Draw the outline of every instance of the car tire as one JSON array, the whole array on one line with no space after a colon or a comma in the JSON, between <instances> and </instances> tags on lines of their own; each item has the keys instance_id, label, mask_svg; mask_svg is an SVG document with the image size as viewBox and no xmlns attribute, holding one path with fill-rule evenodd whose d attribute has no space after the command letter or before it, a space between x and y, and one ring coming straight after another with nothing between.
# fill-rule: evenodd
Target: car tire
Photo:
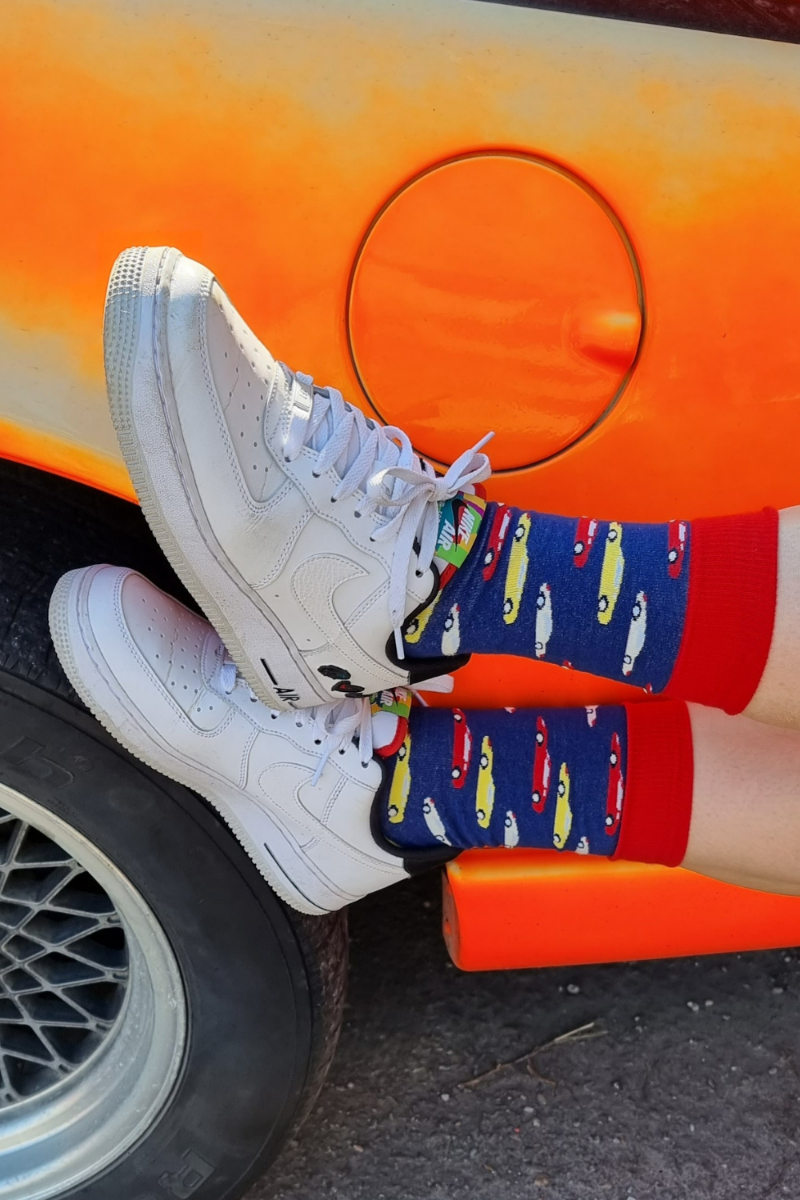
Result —
<instances>
[{"instance_id":1,"label":"car tire","mask_svg":"<svg viewBox=\"0 0 800 1200\"><path fill-rule=\"evenodd\" d=\"M185 599L133 506L0 462L0 502L4 510L0 574L0 921L12 962L0 961L0 1129L20 1120L13 1161L2 1151L10 1139L0 1139L0 1200L236 1200L266 1167L314 1102L332 1057L341 1020L346 977L347 941L345 916L304 917L279 902L222 821L201 799L127 755L83 708L61 671L47 634L47 602L57 576L67 569L109 559L136 567ZM26 1123L41 1134L59 1106L81 1130L81 1105L102 1097L102 1086L115 1098L97 1109L116 1116L104 1134L57 1142L43 1136L25 1152ZM134 1050L144 1065L131 1075L130 1090L145 1071L156 1072L144 1103L128 1103L107 1063L131 1072ZM63 922L88 921L85 906L106 924L64 942ZM69 1030L55 1020L66 1002L80 1011ZM131 997L152 995L146 1021Z\"/></svg>"}]
</instances>

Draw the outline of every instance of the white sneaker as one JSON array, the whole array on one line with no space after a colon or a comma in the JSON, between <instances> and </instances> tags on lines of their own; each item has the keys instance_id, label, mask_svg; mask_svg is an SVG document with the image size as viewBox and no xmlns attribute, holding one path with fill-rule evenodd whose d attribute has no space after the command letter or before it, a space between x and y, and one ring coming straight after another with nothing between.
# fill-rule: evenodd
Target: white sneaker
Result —
<instances>
[{"instance_id":1,"label":"white sneaker","mask_svg":"<svg viewBox=\"0 0 800 1200\"><path fill-rule=\"evenodd\" d=\"M230 827L270 885L289 904L304 913L319 914L335 910L364 895L408 877L401 858L376 844L371 829L373 802L384 778L381 764L373 758L369 702L347 699L311 710L281 713L262 704L244 683L213 628L132 570L98 565L67 573L57 584L50 605L51 632L60 661L76 691L108 731L140 760L205 797Z\"/></svg>"},{"instance_id":2,"label":"white sneaker","mask_svg":"<svg viewBox=\"0 0 800 1200\"><path fill-rule=\"evenodd\" d=\"M105 355L110 406L120 445L147 518L172 565L214 625L253 690L274 708L305 707L343 695L363 695L427 679L462 666L468 657L404 660L400 632L405 621L426 607L437 591L438 573L433 561L438 529L438 503L488 476L490 464L478 445L461 456L443 478L414 455L408 437L396 427L382 428L343 400L338 390L314 388L312 380L275 361L239 317L210 271L170 248L125 250L113 268L106 302Z\"/></svg>"}]
</instances>

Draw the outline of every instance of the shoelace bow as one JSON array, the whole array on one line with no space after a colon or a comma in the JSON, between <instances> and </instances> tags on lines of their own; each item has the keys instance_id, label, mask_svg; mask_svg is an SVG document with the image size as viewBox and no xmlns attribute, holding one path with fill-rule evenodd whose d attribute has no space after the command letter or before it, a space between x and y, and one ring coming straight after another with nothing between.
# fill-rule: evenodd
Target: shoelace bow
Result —
<instances>
[{"instance_id":1,"label":"shoelace bow","mask_svg":"<svg viewBox=\"0 0 800 1200\"><path fill-rule=\"evenodd\" d=\"M312 787L316 785L331 755L338 750L344 750L357 736L362 766L366 767L373 758L373 739L371 701L368 697L357 697L304 709L294 710L293 715L297 728L312 725L316 742L323 747L317 767L312 778ZM221 647L217 665L211 680L211 687L229 697L240 683L254 703L261 703L250 687L225 649ZM426 681L420 689L432 692L450 692L453 684L452 677L446 675ZM269 710L273 719L280 719L276 710ZM417 694L418 688L409 688Z\"/></svg>"},{"instance_id":2,"label":"shoelace bow","mask_svg":"<svg viewBox=\"0 0 800 1200\"><path fill-rule=\"evenodd\" d=\"M458 457L443 476L437 476L432 466L415 454L408 436L398 426L380 426L345 401L338 389L314 387L313 378L282 365L294 395L302 401L295 406L284 451L287 462L296 459L330 417L331 434L317 454L314 471L319 476L335 465L350 449L354 432L359 446L356 454L331 495L334 502L363 490L364 498L356 512L362 515L395 510L395 514L373 532L370 539L379 543L397 535L391 564L388 601L398 658L405 657L401 631L405 617L408 571L417 544L417 571L422 576L432 564L437 542L440 503L452 498L470 484L487 479L492 472L488 456L480 451L494 434L489 433Z\"/></svg>"}]
</instances>

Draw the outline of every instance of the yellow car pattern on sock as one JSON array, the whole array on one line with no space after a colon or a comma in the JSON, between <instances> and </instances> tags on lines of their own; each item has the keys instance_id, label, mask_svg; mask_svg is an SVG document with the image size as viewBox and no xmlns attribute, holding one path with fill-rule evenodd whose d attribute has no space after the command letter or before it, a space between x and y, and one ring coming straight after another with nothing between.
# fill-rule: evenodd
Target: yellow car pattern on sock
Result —
<instances>
[{"instance_id":1,"label":"yellow car pattern on sock","mask_svg":"<svg viewBox=\"0 0 800 1200\"><path fill-rule=\"evenodd\" d=\"M566 763L561 763L557 791L557 799L553 833L553 843L556 849L563 849L569 837L572 825L573 814L570 804L570 776L568 767Z\"/></svg>"},{"instance_id":2,"label":"yellow car pattern on sock","mask_svg":"<svg viewBox=\"0 0 800 1200\"><path fill-rule=\"evenodd\" d=\"M489 826L494 806L495 796L495 788L493 776L493 751L491 739L487 734L482 740L476 796L476 815L479 826L486 830Z\"/></svg>"},{"instance_id":3,"label":"yellow car pattern on sock","mask_svg":"<svg viewBox=\"0 0 800 1200\"><path fill-rule=\"evenodd\" d=\"M411 644L418 643L443 593L439 591L432 602L414 618L409 622L408 626L403 635L403 640Z\"/></svg>"},{"instance_id":4,"label":"yellow car pattern on sock","mask_svg":"<svg viewBox=\"0 0 800 1200\"><path fill-rule=\"evenodd\" d=\"M598 598L598 607L597 616L600 623L605 625L610 624L621 588L625 562L622 550L623 525L611 521L606 537Z\"/></svg>"},{"instance_id":5,"label":"yellow car pattern on sock","mask_svg":"<svg viewBox=\"0 0 800 1200\"><path fill-rule=\"evenodd\" d=\"M505 582L505 590L503 610L504 623L510 624L516 621L526 581L529 561L527 547L531 526L530 514L523 512L520 516L513 536Z\"/></svg>"},{"instance_id":6,"label":"yellow car pattern on sock","mask_svg":"<svg viewBox=\"0 0 800 1200\"><path fill-rule=\"evenodd\" d=\"M410 768L410 734L407 734L397 754L390 791L388 806L388 814L390 823L401 823L404 818L410 792L411 781Z\"/></svg>"}]
</instances>

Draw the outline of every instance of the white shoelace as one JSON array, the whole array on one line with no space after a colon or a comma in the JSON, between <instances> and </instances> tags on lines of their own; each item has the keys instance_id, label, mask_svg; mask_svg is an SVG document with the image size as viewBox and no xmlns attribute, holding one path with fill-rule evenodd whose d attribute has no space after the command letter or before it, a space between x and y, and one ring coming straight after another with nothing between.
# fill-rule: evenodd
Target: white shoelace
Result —
<instances>
[{"instance_id":1,"label":"white shoelace","mask_svg":"<svg viewBox=\"0 0 800 1200\"><path fill-rule=\"evenodd\" d=\"M397 536L391 564L388 602L398 659L405 658L401 631L405 616L408 572L416 542L418 546L418 574L425 574L433 561L437 541L440 503L452 498L471 484L487 479L492 472L488 456L480 451L493 435L489 433L459 456L443 476L437 476L432 466L417 456L406 433L396 426L381 427L345 401L338 389L314 387L313 378L280 365L286 373L295 403L284 451L287 462L296 459L306 445L318 451L314 472L319 476L342 461L347 464L331 496L334 502L360 491L365 495L357 515L368 515L380 510L385 515L396 512L370 536L376 543Z\"/></svg>"},{"instance_id":2,"label":"white shoelace","mask_svg":"<svg viewBox=\"0 0 800 1200\"><path fill-rule=\"evenodd\" d=\"M344 750L357 734L362 765L367 766L373 756L371 704L367 697L347 698L332 704L324 704L310 708L294 710L292 716L297 727L312 726L315 736L315 742L323 747L312 781L312 786L316 785L329 758L336 750ZM253 702L260 703L224 647L221 647L217 665L210 682L213 689L229 697L240 683ZM280 715L275 709L269 709L270 714L276 721Z\"/></svg>"},{"instance_id":3,"label":"white shoelace","mask_svg":"<svg viewBox=\"0 0 800 1200\"><path fill-rule=\"evenodd\" d=\"M373 737L371 703L369 697L357 697L304 709L294 710L293 715L297 728L312 725L316 744L323 746L318 764L312 778L312 787L316 785L331 755L338 750L344 751L357 735L362 766L366 767L373 758ZM246 682L226 650L220 645L218 662L210 682L213 689L229 697L239 683L243 686L254 703L261 703ZM446 693L452 690L453 678L447 675L429 680L419 687L423 690ZM269 709L272 719L279 719L278 711ZM421 689L411 688L416 693Z\"/></svg>"}]
</instances>

